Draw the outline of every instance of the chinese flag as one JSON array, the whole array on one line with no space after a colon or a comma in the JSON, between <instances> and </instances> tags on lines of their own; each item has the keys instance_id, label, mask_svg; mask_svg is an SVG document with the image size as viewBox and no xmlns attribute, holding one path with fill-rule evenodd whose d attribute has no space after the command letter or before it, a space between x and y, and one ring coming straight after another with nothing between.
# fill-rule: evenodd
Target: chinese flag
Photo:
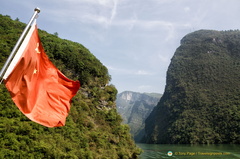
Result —
<instances>
[{"instance_id":1,"label":"chinese flag","mask_svg":"<svg viewBox=\"0 0 240 159\"><path fill-rule=\"evenodd\" d=\"M49 127L56 127L65 125L65 121L70 109L70 102L73 97L77 92L80 86L79 81L74 81L69 79L62 74L52 63L48 58L43 48L39 38L36 23L31 28L20 47L17 53L9 67L5 75L4 80L6 86L11 95L12 99L21 112L25 115L31 120L42 125Z\"/></svg>"}]
</instances>

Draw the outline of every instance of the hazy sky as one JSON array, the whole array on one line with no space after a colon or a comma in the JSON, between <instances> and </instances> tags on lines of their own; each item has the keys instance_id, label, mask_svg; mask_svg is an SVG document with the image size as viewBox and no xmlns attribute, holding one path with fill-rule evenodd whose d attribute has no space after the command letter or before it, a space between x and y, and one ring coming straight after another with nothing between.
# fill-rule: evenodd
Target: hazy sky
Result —
<instances>
[{"instance_id":1,"label":"hazy sky","mask_svg":"<svg viewBox=\"0 0 240 159\"><path fill-rule=\"evenodd\" d=\"M13 19L19 18L21 22L27 23L32 15L35 7L39 7L41 10L37 23L39 28L53 34L57 32L60 38L66 39L83 44L87 48L107 67L112 78L111 83L115 85L119 92L127 90L139 92L152 92L163 93L166 82L166 73L172 57L175 51L180 44L180 40L188 33L202 29L221 30L240 29L240 0L0 0L0 14L5 15L9 15Z\"/></svg>"}]
</instances>

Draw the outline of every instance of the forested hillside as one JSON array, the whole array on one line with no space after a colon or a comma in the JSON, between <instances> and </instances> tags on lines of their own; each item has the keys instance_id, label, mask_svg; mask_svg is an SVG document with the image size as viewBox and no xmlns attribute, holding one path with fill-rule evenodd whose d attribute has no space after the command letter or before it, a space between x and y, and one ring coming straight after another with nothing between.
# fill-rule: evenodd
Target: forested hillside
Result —
<instances>
[{"instance_id":1,"label":"forested hillside","mask_svg":"<svg viewBox=\"0 0 240 159\"><path fill-rule=\"evenodd\" d=\"M4 85L0 85L0 158L84 158L136 158L140 151L136 146L129 132L129 127L125 125L121 125L122 119L117 113L115 103L117 92L116 88L112 85L108 84L111 79L107 69L90 51L80 44L67 40L60 39L56 36L40 30L40 37L46 52L51 60L67 77L81 82L81 88L78 93L73 99L70 112L64 127L52 128L48 128L35 123L31 121L23 115L13 103ZM18 19L13 20L8 16L0 15L0 67L2 68L3 65L26 25L22 23Z\"/></svg>"},{"instance_id":2,"label":"forested hillside","mask_svg":"<svg viewBox=\"0 0 240 159\"><path fill-rule=\"evenodd\" d=\"M201 143L205 144L230 143L240 143L240 31L221 31L201 30L187 35L181 40L181 44L174 54L167 72L167 81L164 93L159 103L154 109L146 121L146 127L145 142L150 143L171 143L190 144Z\"/></svg>"}]
</instances>

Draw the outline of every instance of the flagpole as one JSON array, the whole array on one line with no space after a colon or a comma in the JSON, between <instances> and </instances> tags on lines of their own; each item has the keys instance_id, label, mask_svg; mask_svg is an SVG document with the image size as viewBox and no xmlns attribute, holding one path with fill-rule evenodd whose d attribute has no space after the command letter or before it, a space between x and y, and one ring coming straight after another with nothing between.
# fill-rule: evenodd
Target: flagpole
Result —
<instances>
[{"instance_id":1,"label":"flagpole","mask_svg":"<svg viewBox=\"0 0 240 159\"><path fill-rule=\"evenodd\" d=\"M15 45L12 51L4 65L0 72L0 80L1 78L0 84L2 83L3 79L3 77L7 69L15 55L17 50L22 42L25 36L31 25L33 21L33 20L37 18L37 14L41 11L40 10L39 8L35 8L34 11L34 13L31 18L29 22L25 28L23 32Z\"/></svg>"}]
</instances>

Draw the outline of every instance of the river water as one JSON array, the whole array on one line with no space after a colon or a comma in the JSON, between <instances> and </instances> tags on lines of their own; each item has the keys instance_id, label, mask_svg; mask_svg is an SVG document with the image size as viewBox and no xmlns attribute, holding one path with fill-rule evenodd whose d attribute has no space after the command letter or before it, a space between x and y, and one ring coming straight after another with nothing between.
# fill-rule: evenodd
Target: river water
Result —
<instances>
[{"instance_id":1,"label":"river water","mask_svg":"<svg viewBox=\"0 0 240 159\"><path fill-rule=\"evenodd\" d=\"M228 145L230 144L210 145L177 145L171 144L173 145L163 144L137 144L140 148L144 150L144 152L140 155L140 159L159 159L163 158L182 159L240 159L240 145L234 144Z\"/></svg>"}]
</instances>

